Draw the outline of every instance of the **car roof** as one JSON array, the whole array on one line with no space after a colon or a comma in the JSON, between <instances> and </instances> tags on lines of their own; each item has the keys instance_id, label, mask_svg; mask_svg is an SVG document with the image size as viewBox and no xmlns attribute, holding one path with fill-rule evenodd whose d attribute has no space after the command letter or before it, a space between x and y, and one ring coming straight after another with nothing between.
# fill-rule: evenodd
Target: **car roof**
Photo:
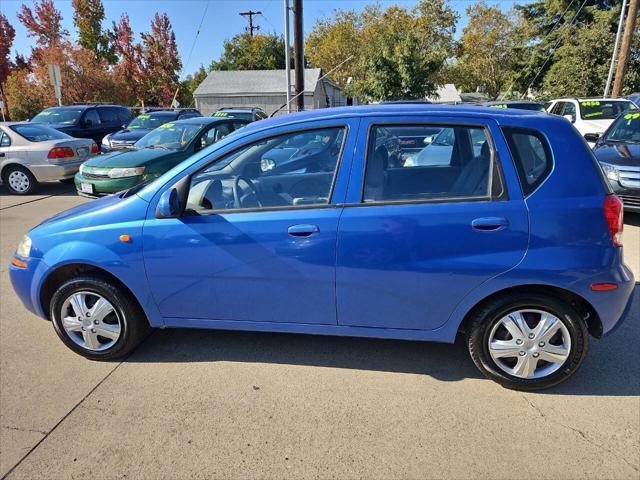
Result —
<instances>
[{"instance_id":1,"label":"car roof","mask_svg":"<svg viewBox=\"0 0 640 480\"><path fill-rule=\"evenodd\" d=\"M513 100L499 101L495 100L497 101L491 101L483 103L482 105L494 105L498 104L502 105L503 104L507 105L516 104L529 104L542 105L542 102L535 101L529 100Z\"/></svg>"},{"instance_id":2,"label":"car roof","mask_svg":"<svg viewBox=\"0 0 640 480\"><path fill-rule=\"evenodd\" d=\"M630 101L626 98L617 98L595 97L582 97L578 98L572 97L566 97L562 98L557 98L550 101L580 101L578 102L589 101Z\"/></svg>"},{"instance_id":3,"label":"car roof","mask_svg":"<svg viewBox=\"0 0 640 480\"><path fill-rule=\"evenodd\" d=\"M109 104L79 104L77 105L71 105L55 106L48 107L44 110L55 108L60 109L84 109L100 107L113 107L125 109L129 108L121 105Z\"/></svg>"},{"instance_id":4,"label":"car roof","mask_svg":"<svg viewBox=\"0 0 640 480\"><path fill-rule=\"evenodd\" d=\"M232 111L245 112L262 111L262 109L258 107L222 107L216 111L234 112Z\"/></svg>"},{"instance_id":5,"label":"car roof","mask_svg":"<svg viewBox=\"0 0 640 480\"><path fill-rule=\"evenodd\" d=\"M224 117L193 117L191 118L179 120L173 123L184 124L189 124L206 125L216 123L230 122L234 122L243 121L243 119L232 118Z\"/></svg>"},{"instance_id":6,"label":"car roof","mask_svg":"<svg viewBox=\"0 0 640 480\"><path fill-rule=\"evenodd\" d=\"M244 127L243 131L256 131L268 128L309 121L371 116L404 115L445 115L495 119L521 117L529 117L550 118L545 112L531 110L509 109L498 109L490 107L471 105L447 105L429 104L399 103L391 104L381 104L327 108L310 110L278 116L251 123Z\"/></svg>"}]
</instances>

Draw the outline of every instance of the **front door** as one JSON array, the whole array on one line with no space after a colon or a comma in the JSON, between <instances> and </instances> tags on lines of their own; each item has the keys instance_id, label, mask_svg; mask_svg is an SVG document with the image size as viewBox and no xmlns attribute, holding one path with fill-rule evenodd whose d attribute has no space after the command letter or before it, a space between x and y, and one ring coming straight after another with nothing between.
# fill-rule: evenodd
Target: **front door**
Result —
<instances>
[{"instance_id":1,"label":"front door","mask_svg":"<svg viewBox=\"0 0 640 480\"><path fill-rule=\"evenodd\" d=\"M336 286L339 325L426 330L435 329L444 324L458 303L475 287L516 265L525 253L528 239L528 214L520 191L507 191L492 139L500 132L492 123L456 123L451 118L439 124L437 119L420 126L419 120L408 118L393 124L387 119L372 120L361 128L362 135L354 158L353 175L338 234L337 284ZM388 142L382 143L376 138L380 129L395 136L401 152L399 160L389 161ZM423 131L422 149L403 150L403 138L409 133L414 136L421 127ZM433 135L434 126L443 133ZM515 178L512 167L508 173Z\"/></svg>"},{"instance_id":2,"label":"front door","mask_svg":"<svg viewBox=\"0 0 640 480\"><path fill-rule=\"evenodd\" d=\"M337 228L346 189L348 171L356 135L357 122L342 121L326 125L315 125L302 131L285 131L277 135L257 140L223 155L191 175L186 214L177 219L156 219L151 211L144 228L144 251L146 271L153 295L162 316L179 325L181 319L191 319L322 324L336 324L335 271Z\"/></svg>"}]
</instances>

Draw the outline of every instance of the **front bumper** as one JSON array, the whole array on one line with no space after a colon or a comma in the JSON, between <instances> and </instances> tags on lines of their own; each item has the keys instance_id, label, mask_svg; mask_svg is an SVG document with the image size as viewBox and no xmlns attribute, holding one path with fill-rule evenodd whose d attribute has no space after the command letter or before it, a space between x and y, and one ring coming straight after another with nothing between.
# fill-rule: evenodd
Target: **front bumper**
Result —
<instances>
[{"instance_id":1,"label":"front bumper","mask_svg":"<svg viewBox=\"0 0 640 480\"><path fill-rule=\"evenodd\" d=\"M80 166L85 160L59 164L28 165L28 167L39 182L61 180L72 178L78 171Z\"/></svg>"},{"instance_id":2,"label":"front bumper","mask_svg":"<svg viewBox=\"0 0 640 480\"><path fill-rule=\"evenodd\" d=\"M111 194L131 188L145 181L149 178L147 175L142 175L130 177L118 178L96 178L85 176L80 173L77 173L74 179L75 185L79 195L87 197L94 198ZM81 184L88 184L93 185L93 192L83 192L81 188Z\"/></svg>"},{"instance_id":3,"label":"front bumper","mask_svg":"<svg viewBox=\"0 0 640 480\"><path fill-rule=\"evenodd\" d=\"M26 308L33 313L43 318L48 318L48 313L43 311L40 301L38 288L36 286L40 283L38 279L42 279L47 270L47 266L41 259L16 257L20 260L27 263L27 267L23 268L17 267L9 262L9 276L14 290Z\"/></svg>"}]
</instances>

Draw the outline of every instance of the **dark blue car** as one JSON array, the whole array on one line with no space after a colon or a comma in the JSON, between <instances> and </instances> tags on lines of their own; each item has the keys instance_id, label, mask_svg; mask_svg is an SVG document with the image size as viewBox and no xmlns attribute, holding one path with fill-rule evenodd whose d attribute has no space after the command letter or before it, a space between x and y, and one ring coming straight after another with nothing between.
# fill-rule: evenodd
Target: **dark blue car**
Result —
<instances>
[{"instance_id":1,"label":"dark blue car","mask_svg":"<svg viewBox=\"0 0 640 480\"><path fill-rule=\"evenodd\" d=\"M542 113L475 107L392 104L309 111L255 122L185 160L153 182L64 211L33 229L21 240L9 269L13 287L28 309L52 321L56 333L69 348L90 359L108 360L129 354L152 327L179 327L287 332L449 342L464 334L473 360L484 375L509 388L529 390L554 386L572 375L585 359L590 337L600 338L612 331L625 315L634 286L634 277L624 263L621 242L622 204L612 191L584 140L567 120ZM402 152L400 161L390 161L390 153L378 137L429 136L433 129L446 130L449 141Z\"/></svg>"},{"instance_id":2,"label":"dark blue car","mask_svg":"<svg viewBox=\"0 0 640 480\"><path fill-rule=\"evenodd\" d=\"M140 114L132 120L128 124L122 125L124 128L108 135L103 138L101 145L101 151L106 152L130 148L139 140L151 131L160 126L169 122L197 117L201 117L200 112L194 109L180 109L178 110L155 110Z\"/></svg>"}]
</instances>

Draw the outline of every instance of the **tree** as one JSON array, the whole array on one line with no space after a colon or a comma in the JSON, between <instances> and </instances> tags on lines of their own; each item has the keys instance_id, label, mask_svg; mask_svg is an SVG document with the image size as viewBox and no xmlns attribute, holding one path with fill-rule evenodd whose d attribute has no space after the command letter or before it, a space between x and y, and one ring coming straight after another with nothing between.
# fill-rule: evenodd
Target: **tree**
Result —
<instances>
[{"instance_id":1,"label":"tree","mask_svg":"<svg viewBox=\"0 0 640 480\"><path fill-rule=\"evenodd\" d=\"M516 13L504 14L499 7L489 6L481 2L467 6L468 24L464 29L457 51L453 83L458 87L468 91L476 91L478 88L493 99L497 98L503 89L508 88L512 75L514 58L518 44L516 31L518 23Z\"/></svg>"},{"instance_id":2,"label":"tree","mask_svg":"<svg viewBox=\"0 0 640 480\"><path fill-rule=\"evenodd\" d=\"M12 63L10 60L10 52L15 36L15 31L13 27L9 22L7 18L4 14L0 13L0 99L3 103L2 112L6 118L7 112L7 98L5 94L5 84L12 69Z\"/></svg>"},{"instance_id":3,"label":"tree","mask_svg":"<svg viewBox=\"0 0 640 480\"><path fill-rule=\"evenodd\" d=\"M72 0L72 4L74 9L74 24L78 30L78 41L81 46L93 52L97 60L105 59L111 64L115 63L116 59L114 55L113 45L109 43L109 36L102 28L102 23L105 17L104 8L101 0Z\"/></svg>"},{"instance_id":4,"label":"tree","mask_svg":"<svg viewBox=\"0 0 640 480\"><path fill-rule=\"evenodd\" d=\"M181 82L179 100L182 106L189 107L193 105L194 103L193 93L196 89L204 80L209 74L202 64L197 71L193 75L189 74L184 81Z\"/></svg>"},{"instance_id":5,"label":"tree","mask_svg":"<svg viewBox=\"0 0 640 480\"><path fill-rule=\"evenodd\" d=\"M285 69L285 50L284 37L273 34L263 34L251 36L248 32L236 35L229 40L225 40L223 52L219 60L211 63L210 70L260 70Z\"/></svg>"},{"instance_id":6,"label":"tree","mask_svg":"<svg viewBox=\"0 0 640 480\"><path fill-rule=\"evenodd\" d=\"M142 34L143 56L148 74L145 79L145 92L147 101L161 105L169 105L179 84L179 74L182 66L177 47L175 36L168 15L156 13L151 23L151 32Z\"/></svg>"},{"instance_id":7,"label":"tree","mask_svg":"<svg viewBox=\"0 0 640 480\"><path fill-rule=\"evenodd\" d=\"M114 67L114 73L122 79L127 96L130 100L137 101L141 106L145 100L142 82L147 73L143 60L142 46L134 42L134 35L130 23L128 15L123 14L117 24L114 22L112 30L112 40L115 53L118 59L117 63Z\"/></svg>"},{"instance_id":8,"label":"tree","mask_svg":"<svg viewBox=\"0 0 640 480\"><path fill-rule=\"evenodd\" d=\"M67 30L62 27L62 15L60 11L56 9L52 0L40 0L40 2L35 2L33 10L25 5L21 5L21 12L17 14L18 19L27 28L27 36L36 38L36 47L32 49L32 58L37 61L41 52L46 49L55 49L61 47L69 33Z\"/></svg>"},{"instance_id":9,"label":"tree","mask_svg":"<svg viewBox=\"0 0 640 480\"><path fill-rule=\"evenodd\" d=\"M307 54L311 64L329 72L346 60L350 59L336 70L336 81L344 86L350 76L354 81L347 90L365 100L377 100L405 98L422 98L435 92L438 72L452 53L454 44L453 38L457 16L443 0L423 0L411 9L392 6L383 11L379 4L367 7L359 14L352 11L335 11L333 19L317 21L307 42Z\"/></svg>"}]
</instances>

